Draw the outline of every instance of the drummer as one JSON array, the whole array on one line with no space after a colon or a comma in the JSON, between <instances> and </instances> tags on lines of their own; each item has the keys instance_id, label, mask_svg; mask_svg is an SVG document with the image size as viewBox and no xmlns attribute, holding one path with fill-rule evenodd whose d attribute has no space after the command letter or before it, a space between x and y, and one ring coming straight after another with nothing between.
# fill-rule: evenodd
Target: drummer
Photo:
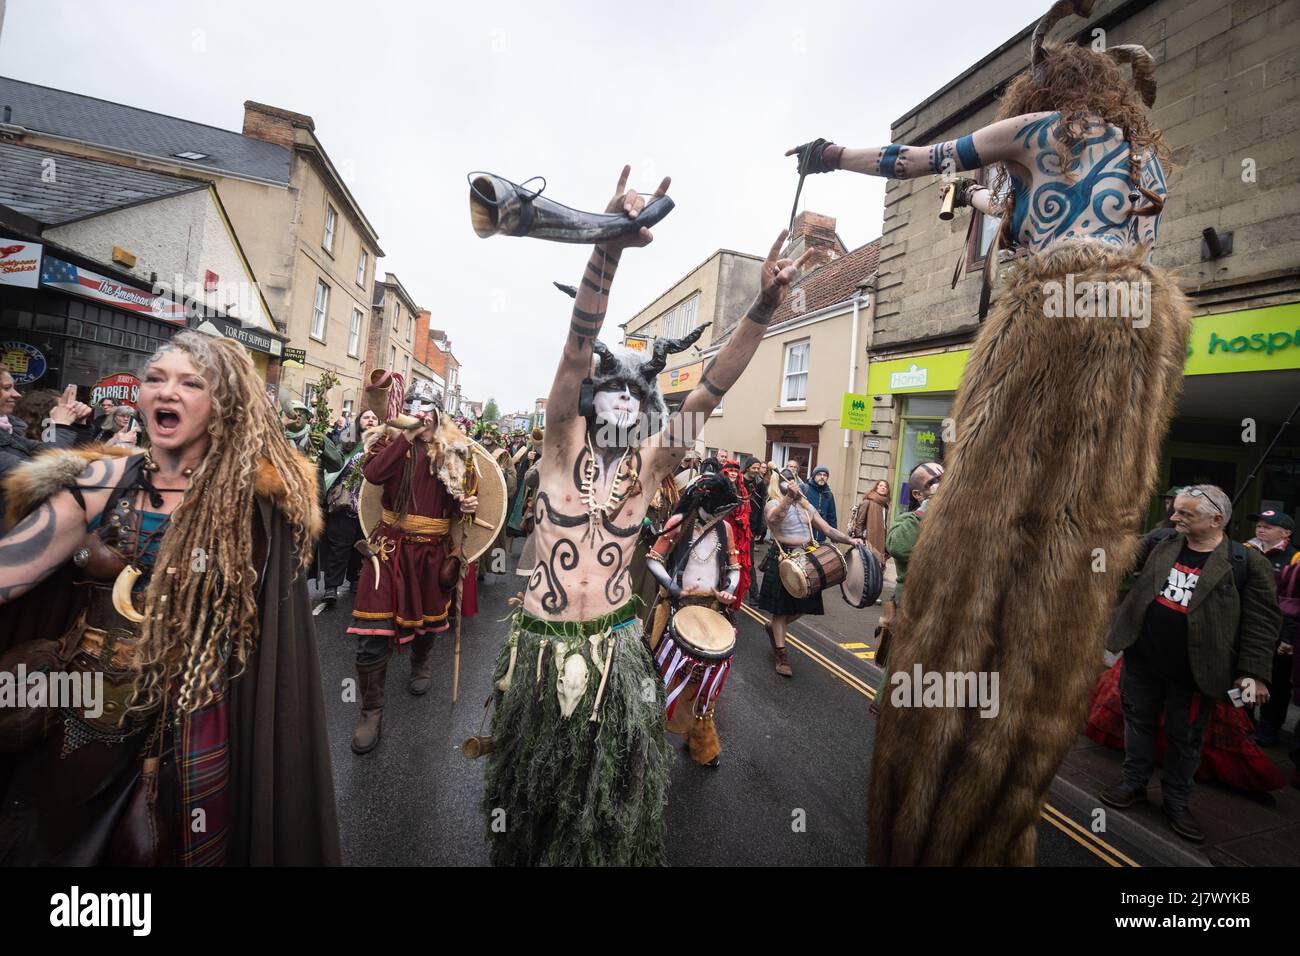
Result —
<instances>
[{"instance_id":1,"label":"drummer","mask_svg":"<svg viewBox=\"0 0 1300 956\"><path fill-rule=\"evenodd\" d=\"M647 568L660 585L657 601L649 617L647 636L652 653L659 647L670 618L684 605L701 605L719 614L719 622L728 627L741 573L732 526L724 519L742 504L726 475L704 474L688 487L647 556ZM716 699L712 696L701 706L696 706L705 669L697 666L684 679L688 683L669 712L667 729L686 738L691 758L700 765L719 767L721 747L714 721Z\"/></svg>"},{"instance_id":2,"label":"drummer","mask_svg":"<svg viewBox=\"0 0 1300 956\"><path fill-rule=\"evenodd\" d=\"M822 594L818 592L801 599L793 596L781 581L779 571L782 548L786 552L806 551L815 548L814 531L818 531L835 543L857 545L865 543L861 538L850 536L829 525L808 502L801 492L798 478L792 471L784 470L771 472L768 488L768 498L764 512L767 526L776 544L770 548L761 568L762 580L757 607L772 614L770 624L764 625L774 650L774 665L776 673L785 677L793 677L785 644L789 625L805 614L820 615L824 613Z\"/></svg>"}]
</instances>

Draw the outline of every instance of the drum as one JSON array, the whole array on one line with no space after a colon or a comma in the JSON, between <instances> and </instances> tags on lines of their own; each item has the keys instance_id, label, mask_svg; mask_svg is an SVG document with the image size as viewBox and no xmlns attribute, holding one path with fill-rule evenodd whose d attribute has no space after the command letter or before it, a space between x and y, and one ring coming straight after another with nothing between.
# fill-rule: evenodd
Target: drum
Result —
<instances>
[{"instance_id":1,"label":"drum","mask_svg":"<svg viewBox=\"0 0 1300 956\"><path fill-rule=\"evenodd\" d=\"M840 584L842 596L846 603L856 608L864 608L874 604L879 597L883 586L883 576L881 567L873 551L865 545L858 545L849 549L845 556L846 570L845 580Z\"/></svg>"},{"instance_id":2,"label":"drum","mask_svg":"<svg viewBox=\"0 0 1300 956\"><path fill-rule=\"evenodd\" d=\"M826 543L811 550L789 554L780 561L779 574L781 583L793 598L802 600L844 580L846 573L845 559L833 545Z\"/></svg>"},{"instance_id":3,"label":"drum","mask_svg":"<svg viewBox=\"0 0 1300 956\"><path fill-rule=\"evenodd\" d=\"M688 728L691 717L706 715L720 693L730 671L736 640L735 628L721 613L700 605L684 605L673 614L663 638L655 651L655 661L666 690L666 716L671 731L683 732L674 722L675 713ZM678 708L684 700L687 706Z\"/></svg>"}]
</instances>

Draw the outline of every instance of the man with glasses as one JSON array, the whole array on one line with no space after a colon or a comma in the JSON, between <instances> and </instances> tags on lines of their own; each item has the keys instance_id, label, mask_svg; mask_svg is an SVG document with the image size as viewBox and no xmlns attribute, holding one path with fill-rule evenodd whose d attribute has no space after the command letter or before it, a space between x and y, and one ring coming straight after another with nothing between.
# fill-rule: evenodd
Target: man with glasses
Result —
<instances>
[{"instance_id":1,"label":"man with glasses","mask_svg":"<svg viewBox=\"0 0 1300 956\"><path fill-rule=\"evenodd\" d=\"M1172 513L1175 534L1150 534L1139 550L1136 581L1115 615L1107 641L1109 651L1125 653L1120 684L1125 733L1125 756L1122 781L1099 794L1107 805L1123 810L1146 798L1146 788L1155 763L1155 742L1162 711L1168 743L1161 786L1164 811L1173 830L1188 841L1203 842L1204 834L1189 808L1193 777L1199 764L1204 730L1216 700L1226 694L1240 707L1268 702L1273 650L1281 623L1271 566L1258 552L1230 542L1223 531L1231 516L1231 502L1223 490L1213 485L1192 485L1179 491Z\"/></svg>"}]
</instances>

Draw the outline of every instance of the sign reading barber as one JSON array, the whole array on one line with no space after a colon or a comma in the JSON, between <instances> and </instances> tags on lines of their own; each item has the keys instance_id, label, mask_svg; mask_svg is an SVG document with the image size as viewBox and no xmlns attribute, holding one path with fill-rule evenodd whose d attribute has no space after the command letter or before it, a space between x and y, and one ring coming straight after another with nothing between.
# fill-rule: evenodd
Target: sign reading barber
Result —
<instances>
[{"instance_id":1,"label":"sign reading barber","mask_svg":"<svg viewBox=\"0 0 1300 956\"><path fill-rule=\"evenodd\" d=\"M141 382L133 373L124 371L109 375L101 379L92 387L90 404L96 405L105 398L112 400L115 405L127 405L135 407L138 401Z\"/></svg>"}]
</instances>

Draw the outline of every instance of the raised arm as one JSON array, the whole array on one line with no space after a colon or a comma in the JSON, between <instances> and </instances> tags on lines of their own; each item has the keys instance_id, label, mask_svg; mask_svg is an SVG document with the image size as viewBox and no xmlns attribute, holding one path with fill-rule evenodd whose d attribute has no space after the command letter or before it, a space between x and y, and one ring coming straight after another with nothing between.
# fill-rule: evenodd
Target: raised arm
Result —
<instances>
[{"instance_id":1,"label":"raised arm","mask_svg":"<svg viewBox=\"0 0 1300 956\"><path fill-rule=\"evenodd\" d=\"M1022 163L1030 133L1036 124L1050 121L1057 114L1044 112L1013 117L996 122L965 136L929 145L912 146L901 144L849 149L821 139L788 150L786 155L799 157L801 172L822 173L839 169L893 179L907 179L928 175L952 175L981 168L996 162Z\"/></svg>"},{"instance_id":2,"label":"raised arm","mask_svg":"<svg viewBox=\"0 0 1300 956\"><path fill-rule=\"evenodd\" d=\"M86 534L87 514L100 514L124 472L124 459L107 459L91 463L76 480L85 504L85 511L70 491L61 491L39 504L22 520L0 537L0 604L16 599L36 586L69 559Z\"/></svg>"},{"instance_id":3,"label":"raised arm","mask_svg":"<svg viewBox=\"0 0 1300 956\"><path fill-rule=\"evenodd\" d=\"M544 449L556 448L564 441L578 417L579 396L582 382L590 373L593 350L592 343L599 336L607 311L609 291L624 248L646 246L654 239L649 229L642 227L626 237L594 246L579 285L560 363L548 397L548 424L544 441ZM621 212L634 220L646 205L646 198L626 188L631 169L625 165L619 178L615 195L606 208L609 213ZM665 177L652 198L657 198L666 194L671 179Z\"/></svg>"},{"instance_id":4,"label":"raised arm","mask_svg":"<svg viewBox=\"0 0 1300 956\"><path fill-rule=\"evenodd\" d=\"M744 371L758 347L774 314L784 300L790 285L799 275L799 270L814 250L806 251L797 261L779 256L789 231L781 230L760 270L760 291L744 316L733 330L729 339L705 370L697 387L688 395L679 411L671 416L665 428L648 442L651 449L648 466L652 483L656 483L679 463L700 430L696 425L703 423Z\"/></svg>"}]
</instances>

